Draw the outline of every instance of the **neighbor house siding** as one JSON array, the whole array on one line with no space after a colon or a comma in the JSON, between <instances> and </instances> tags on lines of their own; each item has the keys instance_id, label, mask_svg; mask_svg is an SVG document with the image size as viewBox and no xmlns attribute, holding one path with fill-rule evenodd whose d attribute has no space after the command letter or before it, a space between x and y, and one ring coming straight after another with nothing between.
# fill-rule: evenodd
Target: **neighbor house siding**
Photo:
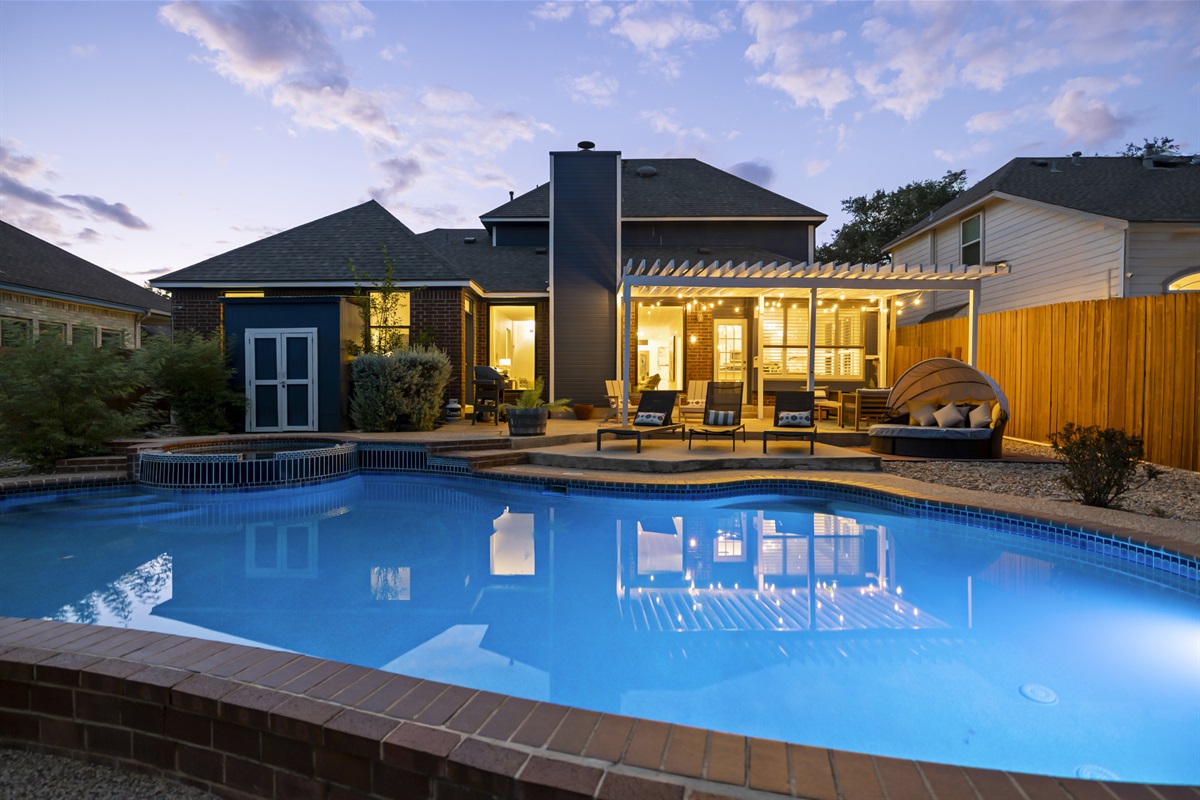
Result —
<instances>
[{"instance_id":1,"label":"neighbor house siding","mask_svg":"<svg viewBox=\"0 0 1200 800\"><path fill-rule=\"evenodd\" d=\"M1159 223L1132 223L1128 232L1126 271L1132 275L1126 282L1126 297L1159 295L1163 293L1165 283L1187 269L1200 269L1200 232L1195 225L1175 225Z\"/></svg>"},{"instance_id":2,"label":"neighbor house siding","mask_svg":"<svg viewBox=\"0 0 1200 800\"><path fill-rule=\"evenodd\" d=\"M76 327L96 328L111 331L120 331L124 338L124 348L140 347L139 325L135 315L127 312L20 293L4 291L0 293L0 317L29 321L31 325L31 330L36 331L40 322L65 323L71 332L72 341Z\"/></svg>"}]
</instances>

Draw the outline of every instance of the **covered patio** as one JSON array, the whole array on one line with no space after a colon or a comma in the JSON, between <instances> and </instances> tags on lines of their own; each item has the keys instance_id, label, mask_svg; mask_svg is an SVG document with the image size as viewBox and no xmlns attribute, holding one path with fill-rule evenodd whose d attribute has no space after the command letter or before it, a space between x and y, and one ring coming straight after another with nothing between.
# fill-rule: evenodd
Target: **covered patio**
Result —
<instances>
[{"instance_id":1,"label":"covered patio","mask_svg":"<svg viewBox=\"0 0 1200 800\"><path fill-rule=\"evenodd\" d=\"M712 309L729 299L752 303L753 342L752 357L747 367L753 370L758 419L764 418L764 392L773 390L767 387L764 352L764 316L782 308L807 309L806 349L800 349L806 369L802 374L788 373L811 389L817 384L816 359L806 355L818 352L817 330L820 313L836 313L840 304L876 313L881 381L886 382L889 339L899 316L926 292L962 291L968 294L969 339L966 361L975 366L978 332L978 309L982 282L985 278L1009 273L1008 262L971 265L796 263L789 261L756 261L715 258L697 260L630 257L622 269L618 288L619 352L624 353L618 366L624 393L620 423L628 423L628 393L634 375L631 370L632 315L635 304L661 305L665 300L675 304Z\"/></svg>"}]
</instances>

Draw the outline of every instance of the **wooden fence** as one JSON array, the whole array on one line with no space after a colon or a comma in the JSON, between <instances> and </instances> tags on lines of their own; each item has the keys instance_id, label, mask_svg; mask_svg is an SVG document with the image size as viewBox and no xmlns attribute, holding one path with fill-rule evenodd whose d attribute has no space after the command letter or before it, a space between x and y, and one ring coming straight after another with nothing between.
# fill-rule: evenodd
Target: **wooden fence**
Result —
<instances>
[{"instance_id":1,"label":"wooden fence","mask_svg":"<svg viewBox=\"0 0 1200 800\"><path fill-rule=\"evenodd\" d=\"M1200 293L1181 293L1173 295L1065 303L980 316L977 367L993 378L1009 398L1011 418L1005 434L1015 438L1044 442L1067 423L1117 428L1143 437L1147 461L1200 471ZM890 382L916 362L935 356L966 358L968 319L950 319L897 329L890 352Z\"/></svg>"}]
</instances>

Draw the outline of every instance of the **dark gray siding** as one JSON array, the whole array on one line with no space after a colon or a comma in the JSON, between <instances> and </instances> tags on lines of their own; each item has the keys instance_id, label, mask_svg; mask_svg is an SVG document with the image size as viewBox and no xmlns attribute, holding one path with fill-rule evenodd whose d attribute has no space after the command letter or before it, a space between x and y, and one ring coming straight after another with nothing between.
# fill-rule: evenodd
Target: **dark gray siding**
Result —
<instances>
[{"instance_id":1,"label":"dark gray siding","mask_svg":"<svg viewBox=\"0 0 1200 800\"><path fill-rule=\"evenodd\" d=\"M810 261L809 244L809 230L814 223L779 221L719 221L715 222L695 221L648 222L626 221L623 228L623 246L627 248L642 246L676 245L687 247L749 246L775 253L796 261Z\"/></svg>"},{"instance_id":2,"label":"dark gray siding","mask_svg":"<svg viewBox=\"0 0 1200 800\"><path fill-rule=\"evenodd\" d=\"M549 224L545 222L504 222L495 224L496 246L549 246Z\"/></svg>"},{"instance_id":3,"label":"dark gray siding","mask_svg":"<svg viewBox=\"0 0 1200 800\"><path fill-rule=\"evenodd\" d=\"M553 381L554 395L586 403L604 402L604 380L615 377L616 288L618 247L618 192L619 152L580 151L553 154L551 223L553 242L552 310L554 330Z\"/></svg>"}]
</instances>

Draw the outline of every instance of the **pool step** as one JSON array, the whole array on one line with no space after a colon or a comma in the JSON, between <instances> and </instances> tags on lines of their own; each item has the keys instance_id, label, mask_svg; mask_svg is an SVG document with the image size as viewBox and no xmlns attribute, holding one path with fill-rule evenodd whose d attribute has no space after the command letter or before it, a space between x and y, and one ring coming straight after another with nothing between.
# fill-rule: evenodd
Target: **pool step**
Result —
<instances>
[{"instance_id":1,"label":"pool step","mask_svg":"<svg viewBox=\"0 0 1200 800\"><path fill-rule=\"evenodd\" d=\"M437 453L438 461L443 465L471 472L486 469L524 463L528 461L527 453L505 449L494 449L482 450L462 451L456 450Z\"/></svg>"}]
</instances>

